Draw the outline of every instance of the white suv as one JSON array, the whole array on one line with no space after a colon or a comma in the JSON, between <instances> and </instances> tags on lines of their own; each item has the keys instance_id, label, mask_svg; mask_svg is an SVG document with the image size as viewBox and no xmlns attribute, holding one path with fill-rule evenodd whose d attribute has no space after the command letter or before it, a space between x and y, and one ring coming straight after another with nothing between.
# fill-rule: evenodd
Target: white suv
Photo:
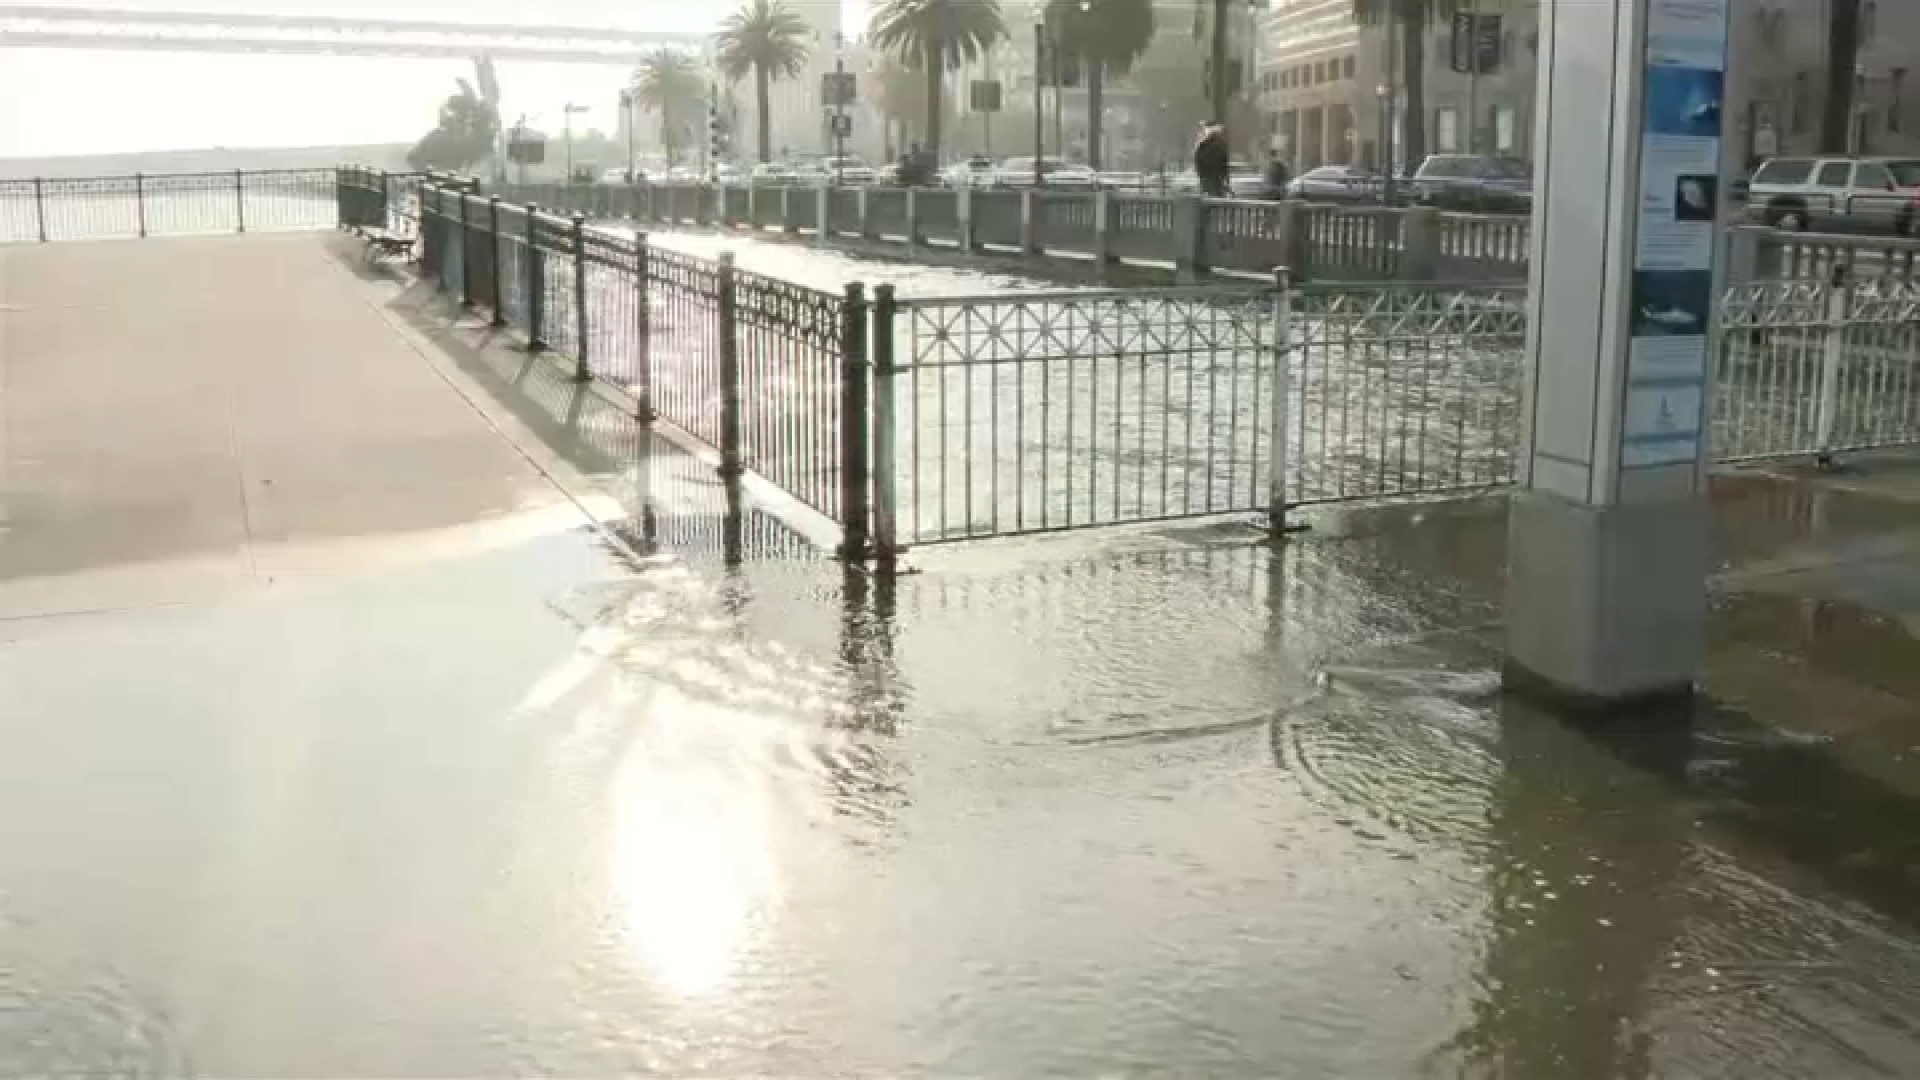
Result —
<instances>
[{"instance_id":1,"label":"white suv","mask_svg":"<svg viewBox=\"0 0 1920 1080\"><path fill-rule=\"evenodd\" d=\"M1751 180L1748 193L1749 215L1771 226L1791 231L1888 232L1904 236L1915 234L1916 213L1920 208L1920 158L1773 158L1761 166Z\"/></svg>"}]
</instances>

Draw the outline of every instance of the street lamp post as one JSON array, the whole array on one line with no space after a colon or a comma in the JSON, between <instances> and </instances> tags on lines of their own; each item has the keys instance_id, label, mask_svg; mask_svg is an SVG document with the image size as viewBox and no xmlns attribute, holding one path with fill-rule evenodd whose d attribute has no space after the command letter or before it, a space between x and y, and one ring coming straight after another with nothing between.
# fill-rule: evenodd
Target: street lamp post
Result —
<instances>
[{"instance_id":1,"label":"street lamp post","mask_svg":"<svg viewBox=\"0 0 1920 1080\"><path fill-rule=\"evenodd\" d=\"M619 98L626 129L626 178L629 185L635 182L637 170L636 139L637 122L636 117L636 96L631 87L621 90Z\"/></svg>"},{"instance_id":2,"label":"street lamp post","mask_svg":"<svg viewBox=\"0 0 1920 1080\"><path fill-rule=\"evenodd\" d=\"M1230 96L1228 64L1228 19L1232 0L1213 0L1212 13L1210 57L1210 100L1214 114L1213 123L1227 125L1229 118Z\"/></svg>"},{"instance_id":3,"label":"street lamp post","mask_svg":"<svg viewBox=\"0 0 1920 1080\"><path fill-rule=\"evenodd\" d=\"M844 81L846 76L845 59L845 32L836 32L835 83L833 130L834 158L834 187L844 186L844 172L847 119Z\"/></svg>"},{"instance_id":4,"label":"street lamp post","mask_svg":"<svg viewBox=\"0 0 1920 1080\"><path fill-rule=\"evenodd\" d=\"M1048 64L1048 36L1043 9L1036 6L1034 27L1035 60L1033 102L1034 126L1033 185L1037 190L1044 185L1043 162L1045 147L1044 75Z\"/></svg>"},{"instance_id":5,"label":"street lamp post","mask_svg":"<svg viewBox=\"0 0 1920 1080\"><path fill-rule=\"evenodd\" d=\"M587 106L568 103L563 106L563 125L565 149L566 174L565 183L572 184L574 176L574 165L572 123L572 116L590 111Z\"/></svg>"}]
</instances>

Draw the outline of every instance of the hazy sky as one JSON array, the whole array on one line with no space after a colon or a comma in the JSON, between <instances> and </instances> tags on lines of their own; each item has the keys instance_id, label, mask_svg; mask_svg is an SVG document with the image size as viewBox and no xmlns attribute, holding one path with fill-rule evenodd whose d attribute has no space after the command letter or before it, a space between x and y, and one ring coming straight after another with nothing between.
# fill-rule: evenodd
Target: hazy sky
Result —
<instances>
[{"instance_id":1,"label":"hazy sky","mask_svg":"<svg viewBox=\"0 0 1920 1080\"><path fill-rule=\"evenodd\" d=\"M37 156L224 146L262 146L411 141L431 126L439 103L471 68L465 61L345 57L0 49L0 156ZM313 12L331 15L624 27L668 31L705 31L718 22L740 0L542 0L537 4L499 0L122 0L39 0L46 5L279 14ZM504 114L510 122L524 112L533 124L558 130L561 105L573 100L595 110L574 122L583 127L614 128L617 94L626 73L613 66L500 63ZM867 0L845 0L848 22L863 19Z\"/></svg>"}]
</instances>

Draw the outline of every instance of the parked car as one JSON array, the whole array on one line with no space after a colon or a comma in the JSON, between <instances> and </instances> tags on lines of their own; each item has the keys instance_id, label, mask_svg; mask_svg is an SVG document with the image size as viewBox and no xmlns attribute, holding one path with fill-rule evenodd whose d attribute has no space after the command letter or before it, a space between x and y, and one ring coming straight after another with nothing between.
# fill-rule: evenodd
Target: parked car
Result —
<instances>
[{"instance_id":1,"label":"parked car","mask_svg":"<svg viewBox=\"0 0 1920 1080\"><path fill-rule=\"evenodd\" d=\"M1041 159L1040 170L1042 184L1047 187L1090 191L1098 186L1097 176L1091 168L1083 164L1072 163L1056 158L1049 157ZM1035 159L1030 156L1010 158L1002 163L996 175L995 185L1005 187L1033 187L1035 175Z\"/></svg>"},{"instance_id":2,"label":"parked car","mask_svg":"<svg viewBox=\"0 0 1920 1080\"><path fill-rule=\"evenodd\" d=\"M763 163L755 166L751 173L751 182L757 186L780 186L795 183L795 173L792 167L782 163Z\"/></svg>"},{"instance_id":3,"label":"parked car","mask_svg":"<svg viewBox=\"0 0 1920 1080\"><path fill-rule=\"evenodd\" d=\"M998 168L990 157L977 155L948 167L943 174L943 182L950 187L985 187L994 184Z\"/></svg>"},{"instance_id":4,"label":"parked car","mask_svg":"<svg viewBox=\"0 0 1920 1080\"><path fill-rule=\"evenodd\" d=\"M1288 195L1299 199L1325 202L1360 201L1377 200L1381 195L1383 184L1381 177L1362 168L1350 165L1327 165L1306 171L1291 181L1288 186Z\"/></svg>"},{"instance_id":5,"label":"parked car","mask_svg":"<svg viewBox=\"0 0 1920 1080\"><path fill-rule=\"evenodd\" d=\"M872 184L876 181L876 170L858 158L852 157L822 159L821 166L828 182L843 186L862 186Z\"/></svg>"},{"instance_id":6,"label":"parked car","mask_svg":"<svg viewBox=\"0 0 1920 1080\"><path fill-rule=\"evenodd\" d=\"M1285 192L1274 192L1266 177L1266 171L1263 167L1236 160L1229 163L1228 194L1231 199L1269 199L1282 197Z\"/></svg>"},{"instance_id":7,"label":"parked car","mask_svg":"<svg viewBox=\"0 0 1920 1080\"><path fill-rule=\"evenodd\" d=\"M1532 179L1529 163L1517 158L1451 154L1428 156L1412 178L1412 195L1417 202L1450 210L1477 213L1523 213L1532 209Z\"/></svg>"},{"instance_id":8,"label":"parked car","mask_svg":"<svg viewBox=\"0 0 1920 1080\"><path fill-rule=\"evenodd\" d=\"M1777 228L1796 231L1890 232L1903 236L1916 235L1916 219L1920 217L1920 159L1908 158L1772 158L1757 170L1748 186L1748 216Z\"/></svg>"}]
</instances>

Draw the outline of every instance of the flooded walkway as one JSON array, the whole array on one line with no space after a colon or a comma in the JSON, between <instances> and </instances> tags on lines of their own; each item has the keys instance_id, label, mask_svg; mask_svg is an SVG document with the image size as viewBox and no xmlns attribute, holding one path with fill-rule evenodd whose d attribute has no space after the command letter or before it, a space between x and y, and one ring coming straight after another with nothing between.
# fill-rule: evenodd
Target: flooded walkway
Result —
<instances>
[{"instance_id":1,"label":"flooded walkway","mask_svg":"<svg viewBox=\"0 0 1920 1080\"><path fill-rule=\"evenodd\" d=\"M251 339L256 352L193 380L226 417L225 467L244 480L270 444L317 475L392 495L325 514L317 480L289 486L313 527L272 529L243 482L148 490L154 518L236 522L150 551L129 527L106 549L14 538L82 527L16 496L15 470L59 446L48 420L31 455L10 435L0 634L0 1075L1109 1075L1401 1077L1903 1077L1920 1064L1920 470L1889 460L1841 477L1731 474L1714 487L1721 561L1708 699L1694 715L1586 732L1501 698L1495 675L1505 528L1498 500L1333 514L1280 550L1229 524L930 549L894 580L846 572L729 495L707 466L644 434L583 389L398 285L360 280L317 239L248 238L187 244L135 281L154 291L185 262L249 277L304 275L296 333L273 339L230 291L188 295L145 336L54 313L93 302L86 248L16 290L20 263L3 254L8 416L92 389L134 414L169 384L143 381L142 351ZM54 605L133 566L185 558L236 559L240 585ZM82 472L98 434L58 458L84 509L123 489ZM186 421L138 439L154 463L185 456ZM55 380L54 354L118 373L113 385ZM454 472L442 496L400 466L416 452ZM422 429L446 440L446 457L412 448ZM310 573L267 573L300 552Z\"/></svg>"}]
</instances>

